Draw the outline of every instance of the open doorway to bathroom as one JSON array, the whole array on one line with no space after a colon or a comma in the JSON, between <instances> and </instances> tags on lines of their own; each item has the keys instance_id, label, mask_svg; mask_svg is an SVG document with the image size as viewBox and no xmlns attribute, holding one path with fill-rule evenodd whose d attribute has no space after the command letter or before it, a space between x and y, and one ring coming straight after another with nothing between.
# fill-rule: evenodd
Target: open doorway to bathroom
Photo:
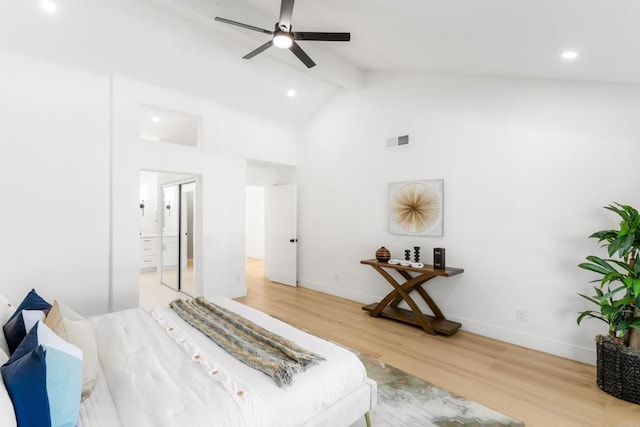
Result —
<instances>
[{"instance_id":1,"label":"open doorway to bathroom","mask_svg":"<svg viewBox=\"0 0 640 427\"><path fill-rule=\"evenodd\" d=\"M192 175L149 171L140 171L140 301L142 306L163 306L183 294L194 296L198 294L197 259L196 219L197 215L197 177Z\"/></svg>"}]
</instances>

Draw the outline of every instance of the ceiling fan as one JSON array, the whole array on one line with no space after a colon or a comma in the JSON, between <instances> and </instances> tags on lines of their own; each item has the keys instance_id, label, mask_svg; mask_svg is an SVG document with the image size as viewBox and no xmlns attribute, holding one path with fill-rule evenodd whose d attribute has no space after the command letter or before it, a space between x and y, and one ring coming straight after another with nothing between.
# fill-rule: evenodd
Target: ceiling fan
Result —
<instances>
[{"instance_id":1,"label":"ceiling fan","mask_svg":"<svg viewBox=\"0 0 640 427\"><path fill-rule=\"evenodd\" d=\"M242 23L219 17L215 17L215 20L224 23L233 25L271 35L272 39L244 56L243 59L250 59L274 45L280 48L288 48L292 52L309 68L315 67L315 63L296 42L301 40L306 41L350 41L350 33L312 32L292 31L291 22L294 0L282 0L279 20L275 25L274 31L270 31L265 29Z\"/></svg>"}]
</instances>

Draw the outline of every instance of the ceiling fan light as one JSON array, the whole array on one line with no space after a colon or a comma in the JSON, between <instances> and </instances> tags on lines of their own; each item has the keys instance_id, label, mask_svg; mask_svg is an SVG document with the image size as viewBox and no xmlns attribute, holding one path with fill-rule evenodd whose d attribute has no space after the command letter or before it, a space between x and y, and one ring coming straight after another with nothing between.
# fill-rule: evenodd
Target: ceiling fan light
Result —
<instances>
[{"instance_id":1,"label":"ceiling fan light","mask_svg":"<svg viewBox=\"0 0 640 427\"><path fill-rule=\"evenodd\" d=\"M274 36L273 41L273 43L276 47L286 49L284 48L289 48L292 46L293 42L291 35L287 33L278 33Z\"/></svg>"}]
</instances>

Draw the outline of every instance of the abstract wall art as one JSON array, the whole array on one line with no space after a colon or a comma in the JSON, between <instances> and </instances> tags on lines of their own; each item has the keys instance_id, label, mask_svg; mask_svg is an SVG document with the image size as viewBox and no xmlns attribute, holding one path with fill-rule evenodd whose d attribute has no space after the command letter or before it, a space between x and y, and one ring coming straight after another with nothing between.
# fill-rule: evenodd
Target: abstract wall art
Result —
<instances>
[{"instance_id":1,"label":"abstract wall art","mask_svg":"<svg viewBox=\"0 0 640 427\"><path fill-rule=\"evenodd\" d=\"M428 180L394 183L390 183L389 194L389 232L393 234L428 236L443 236L443 194L444 180Z\"/></svg>"}]
</instances>

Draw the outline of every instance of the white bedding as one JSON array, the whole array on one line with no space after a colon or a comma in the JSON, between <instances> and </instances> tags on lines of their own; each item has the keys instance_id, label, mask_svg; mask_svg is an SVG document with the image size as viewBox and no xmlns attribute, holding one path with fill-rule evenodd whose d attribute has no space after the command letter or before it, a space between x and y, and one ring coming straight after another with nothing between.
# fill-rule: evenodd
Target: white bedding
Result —
<instances>
[{"instance_id":1,"label":"white bedding","mask_svg":"<svg viewBox=\"0 0 640 427\"><path fill-rule=\"evenodd\" d=\"M105 380L103 386L107 385L123 426L217 426L282 427L303 425L347 395L362 387L367 381L365 369L357 357L345 349L294 328L267 315L226 298L213 298L212 302L236 312L258 324L297 343L308 350L321 354L327 359L295 376L293 385L280 388L268 377L236 360L186 323L169 308L156 309L152 312L141 309L129 310L92 318ZM81 414L82 424L86 427L106 424L94 423L96 417L90 405L85 402Z\"/></svg>"},{"instance_id":2,"label":"white bedding","mask_svg":"<svg viewBox=\"0 0 640 427\"><path fill-rule=\"evenodd\" d=\"M77 427L116 427L121 425L119 417L109 389L101 366L99 366L96 384L90 396L83 401L80 408L80 419Z\"/></svg>"}]
</instances>

